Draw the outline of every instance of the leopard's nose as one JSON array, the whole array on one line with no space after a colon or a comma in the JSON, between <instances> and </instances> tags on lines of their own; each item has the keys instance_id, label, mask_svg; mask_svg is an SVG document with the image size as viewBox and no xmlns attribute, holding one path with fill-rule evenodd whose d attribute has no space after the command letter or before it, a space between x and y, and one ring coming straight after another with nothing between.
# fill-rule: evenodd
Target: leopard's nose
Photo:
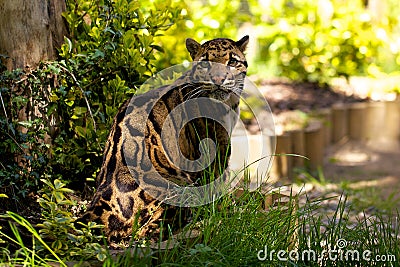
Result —
<instances>
[{"instance_id":1,"label":"leopard's nose","mask_svg":"<svg viewBox=\"0 0 400 267\"><path fill-rule=\"evenodd\" d=\"M216 85L221 85L223 84L225 79L224 76L212 76L212 82Z\"/></svg>"}]
</instances>

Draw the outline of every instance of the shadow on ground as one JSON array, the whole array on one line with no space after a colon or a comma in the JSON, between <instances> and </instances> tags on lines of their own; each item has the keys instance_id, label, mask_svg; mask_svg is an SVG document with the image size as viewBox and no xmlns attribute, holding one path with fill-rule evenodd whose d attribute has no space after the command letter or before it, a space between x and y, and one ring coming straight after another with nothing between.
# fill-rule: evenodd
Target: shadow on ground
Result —
<instances>
[{"instance_id":1,"label":"shadow on ground","mask_svg":"<svg viewBox=\"0 0 400 267\"><path fill-rule=\"evenodd\" d=\"M397 207L400 211L400 142L396 141L377 141L373 143L368 143L348 140L344 140L330 148L327 153L324 166L324 175L331 183L342 184L346 184L348 188L355 190L365 190L374 194L379 194L379 196L375 195L371 195L371 200L384 202L389 200L392 201L398 198Z\"/></svg>"}]
</instances>

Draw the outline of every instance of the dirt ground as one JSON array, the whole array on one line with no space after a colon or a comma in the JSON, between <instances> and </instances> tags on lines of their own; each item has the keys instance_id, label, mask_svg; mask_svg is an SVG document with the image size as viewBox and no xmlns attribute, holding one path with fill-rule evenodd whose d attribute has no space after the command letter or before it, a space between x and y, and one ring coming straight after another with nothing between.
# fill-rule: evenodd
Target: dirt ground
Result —
<instances>
[{"instance_id":1,"label":"dirt ground","mask_svg":"<svg viewBox=\"0 0 400 267\"><path fill-rule=\"evenodd\" d=\"M371 196L371 198L384 201L400 200L400 142L392 141L378 141L368 144L347 140L347 141L337 144L329 149L325 159L324 172L326 179L333 183L348 183L349 187L353 189L366 189L380 195L380 197L375 196ZM400 211L400 201L398 201L397 206Z\"/></svg>"},{"instance_id":2,"label":"dirt ground","mask_svg":"<svg viewBox=\"0 0 400 267\"><path fill-rule=\"evenodd\" d=\"M279 78L276 79L270 79L259 82L258 85L265 97L271 109L274 114L279 114L286 111L299 110L306 113L320 109L327 108L337 103L350 103L367 101L367 100L349 92L347 87L345 91L340 88L331 88L327 86L322 86L316 83L298 82L294 82Z\"/></svg>"}]
</instances>

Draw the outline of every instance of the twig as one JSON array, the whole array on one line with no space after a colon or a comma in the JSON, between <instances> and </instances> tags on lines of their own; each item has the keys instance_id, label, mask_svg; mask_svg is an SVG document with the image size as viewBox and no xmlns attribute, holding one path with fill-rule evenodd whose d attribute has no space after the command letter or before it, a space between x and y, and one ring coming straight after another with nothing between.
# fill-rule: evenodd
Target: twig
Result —
<instances>
[{"instance_id":1,"label":"twig","mask_svg":"<svg viewBox=\"0 0 400 267\"><path fill-rule=\"evenodd\" d=\"M112 71L105 73L101 74L96 78L94 79L89 83L83 86L83 88L86 88L91 86L99 81L104 78L111 75L116 74L119 72L117 71Z\"/></svg>"},{"instance_id":2,"label":"twig","mask_svg":"<svg viewBox=\"0 0 400 267\"><path fill-rule=\"evenodd\" d=\"M70 75L78 87L81 91L82 93L88 108L88 110L93 121L93 124L95 132L96 132L96 125L94 117L92 113L92 111L88 100L85 94L83 89L80 85L78 81L72 72L71 72L67 69L61 65L58 66L61 68Z\"/></svg>"},{"instance_id":3,"label":"twig","mask_svg":"<svg viewBox=\"0 0 400 267\"><path fill-rule=\"evenodd\" d=\"M23 82L28 79L28 75L25 76L19 80L14 83L17 84L18 84Z\"/></svg>"},{"instance_id":4,"label":"twig","mask_svg":"<svg viewBox=\"0 0 400 267\"><path fill-rule=\"evenodd\" d=\"M0 98L3 108L7 123L9 129L11 130L11 127L9 122L7 113L5 107L4 101L0 90ZM22 152L24 152L24 150L14 137L12 136L8 133L6 131L6 133L9 137L9 138L13 140L17 146L21 149Z\"/></svg>"},{"instance_id":5,"label":"twig","mask_svg":"<svg viewBox=\"0 0 400 267\"><path fill-rule=\"evenodd\" d=\"M7 113L5 107L5 106L1 92L0 90L0 97L4 112L7 122L8 122L8 118Z\"/></svg>"},{"instance_id":6,"label":"twig","mask_svg":"<svg viewBox=\"0 0 400 267\"><path fill-rule=\"evenodd\" d=\"M8 137L14 141L14 142L18 147L21 151L25 153L24 149L23 148L14 137L9 134L10 133L5 132L6 135L8 135ZM11 127L10 125L9 127Z\"/></svg>"}]
</instances>

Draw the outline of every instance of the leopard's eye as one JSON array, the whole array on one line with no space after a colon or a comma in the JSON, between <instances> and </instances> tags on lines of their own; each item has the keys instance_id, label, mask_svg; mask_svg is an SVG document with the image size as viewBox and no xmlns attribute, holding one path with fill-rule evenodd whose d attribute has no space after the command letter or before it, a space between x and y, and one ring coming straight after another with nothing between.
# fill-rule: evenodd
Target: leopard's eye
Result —
<instances>
[{"instance_id":1,"label":"leopard's eye","mask_svg":"<svg viewBox=\"0 0 400 267\"><path fill-rule=\"evenodd\" d=\"M230 66L234 66L240 61L236 60L238 59L232 58L228 61L228 65Z\"/></svg>"}]
</instances>

